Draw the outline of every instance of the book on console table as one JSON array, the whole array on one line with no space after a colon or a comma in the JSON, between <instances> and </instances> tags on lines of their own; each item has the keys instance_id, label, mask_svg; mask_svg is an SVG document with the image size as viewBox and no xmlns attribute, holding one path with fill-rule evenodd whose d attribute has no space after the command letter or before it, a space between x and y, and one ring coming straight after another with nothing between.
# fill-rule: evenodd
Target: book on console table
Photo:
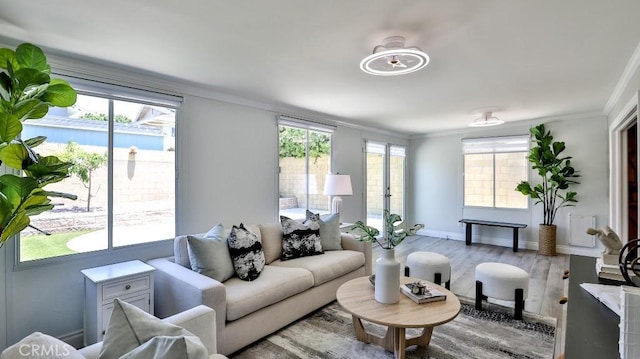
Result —
<instances>
[{"instance_id":1,"label":"book on console table","mask_svg":"<svg viewBox=\"0 0 640 359\"><path fill-rule=\"evenodd\" d=\"M425 293L421 295L419 294L414 294L412 290L415 283L407 283L402 285L401 286L401 292L415 302L419 304L446 300L446 294L440 291L434 287L427 285L426 288Z\"/></svg>"},{"instance_id":2,"label":"book on console table","mask_svg":"<svg viewBox=\"0 0 640 359\"><path fill-rule=\"evenodd\" d=\"M607 264L605 260L601 257L596 259L596 263L595 268L598 278L616 282L627 283L621 272L619 265ZM628 271L629 277L634 277L635 275L632 271Z\"/></svg>"}]
</instances>

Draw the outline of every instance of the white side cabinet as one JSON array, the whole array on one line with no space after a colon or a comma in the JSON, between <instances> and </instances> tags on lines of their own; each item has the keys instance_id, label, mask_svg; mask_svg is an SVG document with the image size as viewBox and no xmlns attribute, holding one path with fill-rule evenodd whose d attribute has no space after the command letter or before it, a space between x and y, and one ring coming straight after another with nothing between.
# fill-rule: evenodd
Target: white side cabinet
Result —
<instances>
[{"instance_id":1,"label":"white side cabinet","mask_svg":"<svg viewBox=\"0 0 640 359\"><path fill-rule=\"evenodd\" d=\"M113 300L116 298L134 305L148 313L154 314L154 274L155 268L139 260L134 260L104 266L86 269L81 271L85 278L84 338L84 345L90 345L102 341L113 309Z\"/></svg>"}]
</instances>

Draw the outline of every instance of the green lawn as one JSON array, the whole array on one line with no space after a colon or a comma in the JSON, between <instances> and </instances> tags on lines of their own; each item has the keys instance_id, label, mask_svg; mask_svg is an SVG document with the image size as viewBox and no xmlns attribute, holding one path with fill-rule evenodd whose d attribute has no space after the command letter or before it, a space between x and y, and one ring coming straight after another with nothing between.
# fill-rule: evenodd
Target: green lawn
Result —
<instances>
[{"instance_id":1,"label":"green lawn","mask_svg":"<svg viewBox=\"0 0 640 359\"><path fill-rule=\"evenodd\" d=\"M63 255L77 253L67 247L67 243L72 239L81 235L92 232L94 230L84 230L81 231L53 234L49 236L43 235L23 236L20 240L20 261L27 261L46 258Z\"/></svg>"}]
</instances>

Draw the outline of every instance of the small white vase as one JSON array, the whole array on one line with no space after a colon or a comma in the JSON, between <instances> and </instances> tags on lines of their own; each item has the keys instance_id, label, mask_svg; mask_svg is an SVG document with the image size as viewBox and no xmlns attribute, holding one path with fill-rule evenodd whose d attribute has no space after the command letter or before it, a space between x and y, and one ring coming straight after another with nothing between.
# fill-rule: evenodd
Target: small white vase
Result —
<instances>
[{"instance_id":1,"label":"small white vase","mask_svg":"<svg viewBox=\"0 0 640 359\"><path fill-rule=\"evenodd\" d=\"M393 248L389 249L383 249L381 257L376 260L374 296L376 301L385 304L393 304L399 302L400 290L400 273L401 263L395 259L395 252Z\"/></svg>"}]
</instances>

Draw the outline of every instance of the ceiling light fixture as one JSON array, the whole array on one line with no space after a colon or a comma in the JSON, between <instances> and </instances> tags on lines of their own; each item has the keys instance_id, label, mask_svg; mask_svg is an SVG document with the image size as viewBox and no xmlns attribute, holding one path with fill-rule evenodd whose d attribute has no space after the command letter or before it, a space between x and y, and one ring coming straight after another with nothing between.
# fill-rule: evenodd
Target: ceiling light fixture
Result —
<instances>
[{"instance_id":1,"label":"ceiling light fixture","mask_svg":"<svg viewBox=\"0 0 640 359\"><path fill-rule=\"evenodd\" d=\"M373 50L373 54L368 56L361 61L360 66L361 70L369 74L383 76L401 75L417 71L425 67L430 61L429 56L418 47L405 47L405 38L397 35L384 39L383 44L376 46Z\"/></svg>"},{"instance_id":2,"label":"ceiling light fixture","mask_svg":"<svg viewBox=\"0 0 640 359\"><path fill-rule=\"evenodd\" d=\"M484 112L482 117L476 119L468 126L473 127L484 127L500 125L504 123L504 121L497 118L498 117L492 116L492 112Z\"/></svg>"}]
</instances>

